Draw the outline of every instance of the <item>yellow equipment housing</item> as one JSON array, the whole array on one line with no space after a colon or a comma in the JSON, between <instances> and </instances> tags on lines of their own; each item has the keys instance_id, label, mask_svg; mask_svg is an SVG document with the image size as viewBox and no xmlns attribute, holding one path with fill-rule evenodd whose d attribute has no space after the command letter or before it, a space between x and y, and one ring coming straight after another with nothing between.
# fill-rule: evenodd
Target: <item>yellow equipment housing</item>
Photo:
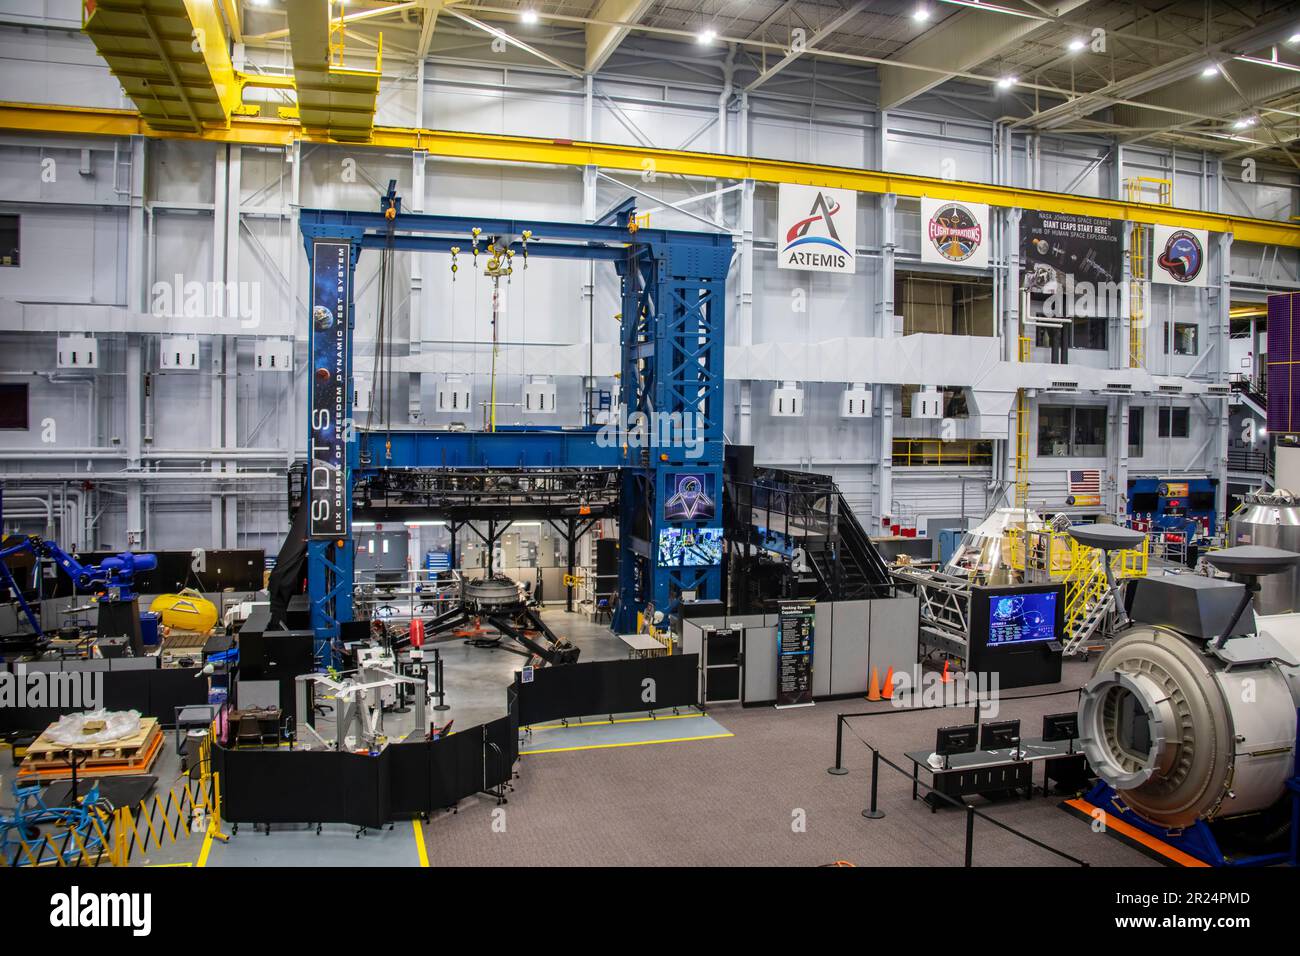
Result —
<instances>
[{"instance_id":1,"label":"yellow equipment housing","mask_svg":"<svg viewBox=\"0 0 1300 956\"><path fill-rule=\"evenodd\" d=\"M151 611L160 613L162 625L171 628L204 634L210 631L217 621L218 613L216 606L195 590L187 588L177 594L163 594L154 599L150 607Z\"/></svg>"}]
</instances>

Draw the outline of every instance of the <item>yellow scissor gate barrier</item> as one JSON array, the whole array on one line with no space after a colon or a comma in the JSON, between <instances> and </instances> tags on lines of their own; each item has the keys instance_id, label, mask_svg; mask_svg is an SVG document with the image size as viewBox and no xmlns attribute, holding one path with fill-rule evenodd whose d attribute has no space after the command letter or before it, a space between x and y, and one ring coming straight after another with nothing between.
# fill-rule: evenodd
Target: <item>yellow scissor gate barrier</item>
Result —
<instances>
[{"instance_id":1,"label":"yellow scissor gate barrier","mask_svg":"<svg viewBox=\"0 0 1300 956\"><path fill-rule=\"evenodd\" d=\"M89 809L87 824L82 828L70 827L29 841L19 828L15 831L17 848L8 862L13 867L129 866L133 860L195 836L225 840L220 820L220 774L211 771L211 747L215 732L215 725L199 750L199 777L183 781L166 792L147 797L134 806L112 809L101 805Z\"/></svg>"},{"instance_id":2,"label":"yellow scissor gate barrier","mask_svg":"<svg viewBox=\"0 0 1300 956\"><path fill-rule=\"evenodd\" d=\"M1025 581L1051 581L1065 585L1065 653L1070 654L1082 647L1096 632L1112 608L1113 600L1106 580L1101 551L1081 544L1073 539L1067 531L1010 529L1009 559L1014 569L1023 573ZM1146 577L1148 568L1149 542L1145 538L1140 548L1112 552L1112 572L1116 579Z\"/></svg>"}]
</instances>

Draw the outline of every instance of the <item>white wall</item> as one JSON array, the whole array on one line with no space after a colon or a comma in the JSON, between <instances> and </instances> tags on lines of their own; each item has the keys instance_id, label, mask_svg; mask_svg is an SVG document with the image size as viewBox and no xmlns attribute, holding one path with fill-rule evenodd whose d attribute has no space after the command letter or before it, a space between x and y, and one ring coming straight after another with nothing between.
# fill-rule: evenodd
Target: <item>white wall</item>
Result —
<instances>
[{"instance_id":1,"label":"white wall","mask_svg":"<svg viewBox=\"0 0 1300 956\"><path fill-rule=\"evenodd\" d=\"M226 211L217 182L228 156L238 161L241 211L234 256L223 275L255 286L261 309L255 327L229 317L205 317L199 372L158 374L157 332L121 326L130 283L128 191L132 177L130 141L7 134L0 136L0 211L22 214L22 268L0 271L0 381L30 383L33 421L53 420L57 437L44 442L40 431L0 433L0 466L7 488L85 488L99 546L126 546L128 487L142 496L146 547L277 546L286 526L283 465L303 453L306 259L294 216L298 207L375 209L379 189L392 179L412 209L412 159L408 152L303 143L296 196L292 151L163 140L146 141L144 283L220 279ZM419 118L410 64L395 64L381 89L380 123L729 152L830 164L981 181L1002 177L995 154L997 105L922 99L882 119L859 88L827 97L801 64L749 99L745 120L733 99L722 130L718 129L718 85L655 61L595 78L589 131L583 83L553 72L468 61L428 63ZM1118 151L1105 138L1045 137L1030 144L1019 134L1009 138L1008 183L1095 196L1113 196L1125 176L1170 174L1178 203L1285 220L1293 213L1299 177L1263 166L1255 185L1224 178L1210 157L1143 146ZM759 462L831 472L863 515L900 508L924 516L957 514L961 474L987 480L997 469L896 469L891 502L875 499L882 424L838 419L839 386L807 385L809 412L804 419L773 419L766 410L771 383L754 384L752 430ZM880 334L879 304L893 294L883 256L881 198L860 196L858 270L852 277L800 274L775 268L776 188L756 186L752 341L788 343ZM510 280L502 322L499 390L505 401L516 401L526 373L545 372L547 351L563 345L617 341L618 282L611 267L599 266L589 320L585 263L537 259ZM75 26L77 4L28 0L14 14L45 26L0 20L0 83L5 99L102 107L122 105L116 84ZM425 257L420 311L412 315L409 255L396 254L395 339L399 356L414 343L451 354L449 370L470 376L478 399L486 395L491 352L490 290L472 268L467 243L453 284L447 255ZM439 213L581 221L585 213L582 170L513 164L505 154L499 164L434 159L426 164L424 210ZM127 355L133 341L152 380L153 441L143 447L145 471L130 482L100 477L124 468L128 432ZM207 479L217 458L204 456L220 439L219 334L235 335L238 355L232 381L238 472ZM1156 439L1154 407L1146 414L1146 454L1130 470L1214 467L1197 407L1192 436L1170 448ZM63 330L99 328L102 358L98 372L55 375L52 331L15 332L45 323ZM611 172L613 178L655 198L637 198L642 209L703 194L719 186L712 181ZM376 254L366 254L357 272L357 370L368 370L377 303ZM1235 245L1231 270L1258 283L1296 281L1296 255ZM1156 290L1149 309L1157 335L1167 315L1206 324L1218 301L1204 292ZM252 365L255 338L278 330L296 336L298 367L292 375L258 373ZM432 378L397 377L394 406L404 420L412 386L420 419L436 426L453 420L432 412ZM917 204L901 200L896 218L899 265L914 263L919 248ZM1148 343L1152 371L1214 378L1216 363L1171 355ZM1035 497L1064 498L1062 463L1034 461ZM579 378L560 378L558 424L580 421ZM667 208L651 215L655 227L704 228L695 218ZM627 189L602 178L592 204L599 212L628 195ZM219 492L238 516L233 539L211 505ZM741 221L738 192L719 203L729 230ZM249 59L282 70L284 54L250 49ZM729 337L738 335L733 288L729 293ZM43 159L55 159L56 180L42 181ZM688 208L710 218L716 205L706 200ZM1099 353L1076 356L1083 365L1106 361ZM80 173L83 146L89 148L90 174ZM972 482L968 510L984 504ZM726 392L734 410L740 388L732 382ZM501 421L520 420L517 410L503 409ZM1001 250L989 275L1001 276Z\"/></svg>"}]
</instances>

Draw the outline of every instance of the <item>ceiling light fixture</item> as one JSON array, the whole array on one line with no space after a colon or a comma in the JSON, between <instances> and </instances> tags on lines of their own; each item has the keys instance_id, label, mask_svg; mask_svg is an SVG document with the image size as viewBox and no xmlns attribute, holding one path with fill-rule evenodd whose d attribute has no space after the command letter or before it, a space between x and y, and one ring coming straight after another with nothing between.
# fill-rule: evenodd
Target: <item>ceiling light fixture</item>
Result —
<instances>
[{"instance_id":1,"label":"ceiling light fixture","mask_svg":"<svg viewBox=\"0 0 1300 956\"><path fill-rule=\"evenodd\" d=\"M527 8L522 11L520 18L525 25L532 25L537 23L539 18L537 11L531 8Z\"/></svg>"},{"instance_id":2,"label":"ceiling light fixture","mask_svg":"<svg viewBox=\"0 0 1300 956\"><path fill-rule=\"evenodd\" d=\"M1018 82L1018 77L1011 75L1001 77L997 81L997 86L1001 89L1008 89L1013 86Z\"/></svg>"},{"instance_id":3,"label":"ceiling light fixture","mask_svg":"<svg viewBox=\"0 0 1300 956\"><path fill-rule=\"evenodd\" d=\"M1249 116L1238 119L1233 124L1234 129L1245 129L1255 125L1257 121L1255 116Z\"/></svg>"},{"instance_id":4,"label":"ceiling light fixture","mask_svg":"<svg viewBox=\"0 0 1300 956\"><path fill-rule=\"evenodd\" d=\"M1068 42L1067 49L1071 52L1079 52L1085 49L1087 45L1086 41L1081 38L1074 38Z\"/></svg>"},{"instance_id":5,"label":"ceiling light fixture","mask_svg":"<svg viewBox=\"0 0 1300 956\"><path fill-rule=\"evenodd\" d=\"M1217 65L1211 64L1203 69L1201 75L1204 77L1213 77L1219 74L1219 69Z\"/></svg>"},{"instance_id":6,"label":"ceiling light fixture","mask_svg":"<svg viewBox=\"0 0 1300 956\"><path fill-rule=\"evenodd\" d=\"M918 6L914 11L911 18L918 23L922 23L930 20L931 14L928 8L924 6Z\"/></svg>"},{"instance_id":7,"label":"ceiling light fixture","mask_svg":"<svg viewBox=\"0 0 1300 956\"><path fill-rule=\"evenodd\" d=\"M703 45L709 45L716 39L717 35L716 31L710 28L706 28L697 35L697 42Z\"/></svg>"}]
</instances>

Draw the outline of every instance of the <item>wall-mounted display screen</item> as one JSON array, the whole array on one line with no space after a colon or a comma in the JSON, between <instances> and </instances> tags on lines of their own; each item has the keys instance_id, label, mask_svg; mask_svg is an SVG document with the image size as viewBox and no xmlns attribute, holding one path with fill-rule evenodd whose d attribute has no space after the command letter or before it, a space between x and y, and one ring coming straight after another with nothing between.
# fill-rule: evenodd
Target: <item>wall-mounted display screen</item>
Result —
<instances>
[{"instance_id":1,"label":"wall-mounted display screen","mask_svg":"<svg viewBox=\"0 0 1300 956\"><path fill-rule=\"evenodd\" d=\"M704 567L720 564L722 560L722 549L723 533L721 528L703 528L697 529L667 528L660 531L658 546L658 564L662 567Z\"/></svg>"},{"instance_id":2,"label":"wall-mounted display screen","mask_svg":"<svg viewBox=\"0 0 1300 956\"><path fill-rule=\"evenodd\" d=\"M713 474L702 472L680 472L667 475L664 503L664 518L668 521L712 521L716 514L716 494Z\"/></svg>"},{"instance_id":3,"label":"wall-mounted display screen","mask_svg":"<svg viewBox=\"0 0 1300 956\"><path fill-rule=\"evenodd\" d=\"M987 642L989 647L1013 644L1057 640L1057 590L1037 593L1031 592L1006 595L994 595L990 597L988 637Z\"/></svg>"}]
</instances>

